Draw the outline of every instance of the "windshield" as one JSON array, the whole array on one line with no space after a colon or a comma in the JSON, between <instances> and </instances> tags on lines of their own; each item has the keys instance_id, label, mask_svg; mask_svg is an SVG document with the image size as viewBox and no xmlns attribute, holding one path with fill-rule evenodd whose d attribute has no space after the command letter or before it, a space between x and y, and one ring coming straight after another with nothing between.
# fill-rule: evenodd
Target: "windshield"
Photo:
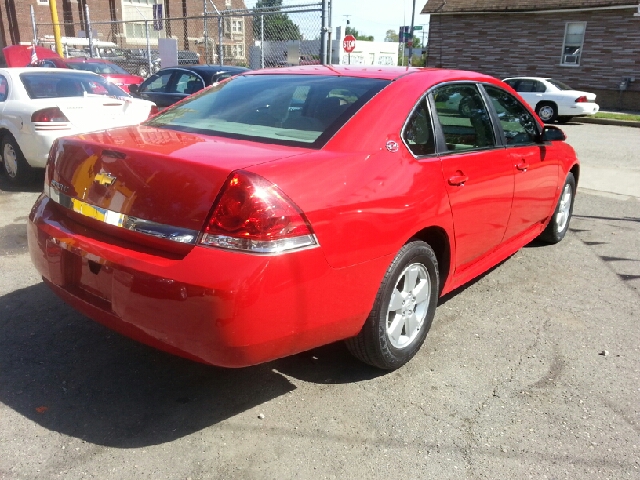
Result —
<instances>
[{"instance_id":1,"label":"windshield","mask_svg":"<svg viewBox=\"0 0 640 480\"><path fill-rule=\"evenodd\" d=\"M319 148L370 99L388 84L388 80L331 76L303 75L252 75L237 77L202 92L155 117L146 124L153 126L204 134L289 145L309 146Z\"/></svg>"},{"instance_id":2,"label":"windshield","mask_svg":"<svg viewBox=\"0 0 640 480\"><path fill-rule=\"evenodd\" d=\"M119 97L129 97L126 93L118 87L108 82L102 77L89 73L82 73L78 72L72 75L63 73L49 72L20 73L21 80L28 94L31 99L71 97L83 96L86 94L101 95Z\"/></svg>"},{"instance_id":3,"label":"windshield","mask_svg":"<svg viewBox=\"0 0 640 480\"><path fill-rule=\"evenodd\" d=\"M95 62L81 62L83 63L68 62L67 65L71 68L77 70L89 71L98 74L109 74L130 75L127 71L120 67L114 64L109 63Z\"/></svg>"},{"instance_id":4,"label":"windshield","mask_svg":"<svg viewBox=\"0 0 640 480\"><path fill-rule=\"evenodd\" d=\"M546 79L548 83L552 84L554 86L560 90L575 90L562 82L554 79L548 78L550 79Z\"/></svg>"}]
</instances>

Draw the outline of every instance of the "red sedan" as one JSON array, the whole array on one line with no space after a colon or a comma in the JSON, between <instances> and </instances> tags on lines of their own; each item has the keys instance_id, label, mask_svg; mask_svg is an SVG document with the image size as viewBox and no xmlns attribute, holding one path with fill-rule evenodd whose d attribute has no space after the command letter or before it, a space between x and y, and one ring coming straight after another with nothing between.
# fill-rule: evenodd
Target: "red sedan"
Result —
<instances>
[{"instance_id":1,"label":"red sedan","mask_svg":"<svg viewBox=\"0 0 640 480\"><path fill-rule=\"evenodd\" d=\"M111 83L119 87L129 94L129 85L140 85L144 80L144 78L129 73L117 65L102 59L77 57L64 58L48 58L43 60L39 60L34 66L53 68L67 68L92 72L100 75L104 77Z\"/></svg>"},{"instance_id":2,"label":"red sedan","mask_svg":"<svg viewBox=\"0 0 640 480\"><path fill-rule=\"evenodd\" d=\"M501 81L476 73L433 69L309 66L250 72L204 90L138 126L62 138L52 148L46 170L45 189L30 213L28 236L32 260L48 285L73 307L116 331L171 353L215 365L238 367L260 363L343 339L356 358L384 369L396 369L411 359L427 337L439 297L470 281L536 238L555 244L568 230L579 172L577 157L558 128L543 125L517 94ZM464 99L466 108L449 108L450 99Z\"/></svg>"}]
</instances>

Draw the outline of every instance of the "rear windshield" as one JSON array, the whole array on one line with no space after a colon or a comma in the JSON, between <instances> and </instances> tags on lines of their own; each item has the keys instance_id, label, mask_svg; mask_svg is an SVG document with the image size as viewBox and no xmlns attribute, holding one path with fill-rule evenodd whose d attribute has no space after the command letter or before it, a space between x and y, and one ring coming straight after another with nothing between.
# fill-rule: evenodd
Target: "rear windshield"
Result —
<instances>
[{"instance_id":1,"label":"rear windshield","mask_svg":"<svg viewBox=\"0 0 640 480\"><path fill-rule=\"evenodd\" d=\"M151 119L147 124L152 126L190 132L271 143L319 148L370 99L388 84L388 80L331 76L301 75L254 75L237 77L207 90Z\"/></svg>"},{"instance_id":2,"label":"rear windshield","mask_svg":"<svg viewBox=\"0 0 640 480\"><path fill-rule=\"evenodd\" d=\"M572 90L574 89L560 81L553 79L550 78L545 80L560 90Z\"/></svg>"},{"instance_id":3,"label":"rear windshield","mask_svg":"<svg viewBox=\"0 0 640 480\"><path fill-rule=\"evenodd\" d=\"M68 62L67 65L71 68L77 70L89 71L98 74L111 74L130 75L127 71L120 67L114 64L109 63L95 62L84 62L80 63L72 62Z\"/></svg>"},{"instance_id":4,"label":"rear windshield","mask_svg":"<svg viewBox=\"0 0 640 480\"><path fill-rule=\"evenodd\" d=\"M87 94L126 97L128 95L118 87L108 82L102 77L92 74L86 74L78 72L74 75L52 72L30 72L20 74L20 78L28 94L31 99L71 97L83 96Z\"/></svg>"}]
</instances>

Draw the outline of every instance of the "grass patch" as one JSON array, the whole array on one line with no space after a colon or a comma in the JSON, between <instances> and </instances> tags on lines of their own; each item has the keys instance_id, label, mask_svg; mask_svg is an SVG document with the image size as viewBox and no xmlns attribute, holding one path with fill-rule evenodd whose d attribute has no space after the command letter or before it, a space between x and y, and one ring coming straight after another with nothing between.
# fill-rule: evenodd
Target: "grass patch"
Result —
<instances>
[{"instance_id":1,"label":"grass patch","mask_svg":"<svg viewBox=\"0 0 640 480\"><path fill-rule=\"evenodd\" d=\"M636 121L640 121L640 115L629 114L619 113L599 112L595 114L595 118L612 119L619 120Z\"/></svg>"}]
</instances>

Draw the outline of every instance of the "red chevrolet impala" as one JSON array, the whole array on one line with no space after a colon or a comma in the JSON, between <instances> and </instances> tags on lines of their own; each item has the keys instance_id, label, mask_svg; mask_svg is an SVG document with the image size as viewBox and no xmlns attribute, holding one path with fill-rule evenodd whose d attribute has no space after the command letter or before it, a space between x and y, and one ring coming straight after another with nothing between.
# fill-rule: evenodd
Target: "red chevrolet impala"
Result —
<instances>
[{"instance_id":1,"label":"red chevrolet impala","mask_svg":"<svg viewBox=\"0 0 640 480\"><path fill-rule=\"evenodd\" d=\"M88 316L118 332L171 353L215 365L239 367L267 361L343 339L356 358L384 369L396 369L411 359L425 340L440 296L468 282L536 238L555 244L568 230L579 171L576 155L559 129L544 125L511 88L492 77L470 72L432 69L314 66L250 72L204 90L138 126L62 138L52 148L46 170L44 192L31 210L28 236L32 260L48 285L65 301Z\"/></svg>"}]
</instances>

